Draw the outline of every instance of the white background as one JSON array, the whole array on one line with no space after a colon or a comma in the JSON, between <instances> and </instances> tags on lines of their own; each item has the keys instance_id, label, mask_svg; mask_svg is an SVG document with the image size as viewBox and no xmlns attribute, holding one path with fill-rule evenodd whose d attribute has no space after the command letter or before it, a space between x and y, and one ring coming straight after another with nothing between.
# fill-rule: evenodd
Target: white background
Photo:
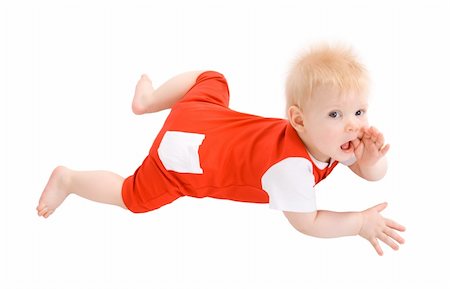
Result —
<instances>
[{"instance_id":1,"label":"white background","mask_svg":"<svg viewBox=\"0 0 450 289\"><path fill-rule=\"evenodd\" d=\"M447 180L448 150L448 85L450 61L448 35L450 5L448 1L385 1L289 1L122 1L73 1L1 1L0 9L0 288L365 288L423 286L427 288L448 288L449 233L448 184ZM284 80L291 61L301 49L316 41L339 42L352 45L368 68L373 79L370 119L385 135L392 148L389 154L390 170L382 182L370 183L359 179L342 166L317 187L319 208L333 210L361 210L384 201L390 202L384 214L407 226L406 243L397 253L384 245L385 256L379 257L368 242L362 238L318 239L302 235L291 228L281 213L268 209L267 205L246 204L208 199L185 198L154 212L137 215L115 207L93 203L72 195L48 220L37 217L35 210L40 194L53 168L60 164L79 170L106 169L127 176L133 173L145 156L167 113L139 116L132 115L130 107L135 84L141 73L148 73L156 85L185 70L210 69L222 72L228 78L231 94L231 107L239 111L274 117L284 117Z\"/></svg>"}]
</instances>

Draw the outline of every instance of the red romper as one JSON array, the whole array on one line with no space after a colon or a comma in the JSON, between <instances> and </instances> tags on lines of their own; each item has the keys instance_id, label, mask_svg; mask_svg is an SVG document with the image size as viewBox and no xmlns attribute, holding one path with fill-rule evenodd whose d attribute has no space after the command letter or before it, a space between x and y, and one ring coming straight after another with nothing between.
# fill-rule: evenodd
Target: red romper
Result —
<instances>
[{"instance_id":1,"label":"red romper","mask_svg":"<svg viewBox=\"0 0 450 289\"><path fill-rule=\"evenodd\" d=\"M138 213L153 210L172 202L181 196L207 197L257 203L269 203L271 208L287 211L309 212L315 210L314 185L325 178L338 163L332 160L324 169L319 169L307 152L303 143L288 121L284 119L266 118L234 111L228 108L229 100L228 86L223 74L209 71L201 74L197 79L195 84L180 101L176 103L155 140L147 157L133 175L125 179L122 190L123 201L129 210Z\"/></svg>"}]
</instances>

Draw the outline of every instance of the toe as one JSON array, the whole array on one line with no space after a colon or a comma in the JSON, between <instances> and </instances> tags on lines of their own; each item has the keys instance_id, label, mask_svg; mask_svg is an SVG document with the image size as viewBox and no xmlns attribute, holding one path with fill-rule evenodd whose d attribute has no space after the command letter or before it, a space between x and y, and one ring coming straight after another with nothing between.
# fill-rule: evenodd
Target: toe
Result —
<instances>
[{"instance_id":1,"label":"toe","mask_svg":"<svg viewBox=\"0 0 450 289\"><path fill-rule=\"evenodd\" d=\"M45 203L44 203L40 201L38 204L38 207L37 205L36 210L40 211L41 210L45 208L46 207Z\"/></svg>"},{"instance_id":2,"label":"toe","mask_svg":"<svg viewBox=\"0 0 450 289\"><path fill-rule=\"evenodd\" d=\"M47 211L44 215L44 218L48 218L54 211L52 210Z\"/></svg>"},{"instance_id":3,"label":"toe","mask_svg":"<svg viewBox=\"0 0 450 289\"><path fill-rule=\"evenodd\" d=\"M141 79L145 80L144 81L152 83L152 82L148 75L147 74L143 74L141 77Z\"/></svg>"},{"instance_id":4,"label":"toe","mask_svg":"<svg viewBox=\"0 0 450 289\"><path fill-rule=\"evenodd\" d=\"M41 216L45 215L48 211L48 208L46 207L44 207L39 210L38 211L38 215Z\"/></svg>"}]
</instances>

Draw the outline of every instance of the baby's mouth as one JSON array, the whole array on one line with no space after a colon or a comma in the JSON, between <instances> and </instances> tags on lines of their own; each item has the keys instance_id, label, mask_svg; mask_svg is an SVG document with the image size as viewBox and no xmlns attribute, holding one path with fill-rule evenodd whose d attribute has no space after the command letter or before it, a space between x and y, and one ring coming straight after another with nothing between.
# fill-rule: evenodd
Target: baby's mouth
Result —
<instances>
[{"instance_id":1,"label":"baby's mouth","mask_svg":"<svg viewBox=\"0 0 450 289\"><path fill-rule=\"evenodd\" d=\"M351 150L352 146L351 147L351 142L349 141L344 144L339 147L344 151L348 151Z\"/></svg>"}]
</instances>

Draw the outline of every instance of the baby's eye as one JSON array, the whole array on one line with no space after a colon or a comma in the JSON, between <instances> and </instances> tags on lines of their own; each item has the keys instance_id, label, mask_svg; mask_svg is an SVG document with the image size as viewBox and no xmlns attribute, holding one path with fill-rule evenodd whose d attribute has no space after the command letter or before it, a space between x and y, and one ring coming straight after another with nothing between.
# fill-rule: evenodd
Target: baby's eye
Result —
<instances>
[{"instance_id":1,"label":"baby's eye","mask_svg":"<svg viewBox=\"0 0 450 289\"><path fill-rule=\"evenodd\" d=\"M355 114L356 116L360 116L364 115L365 111L363 110L358 110Z\"/></svg>"},{"instance_id":2,"label":"baby's eye","mask_svg":"<svg viewBox=\"0 0 450 289\"><path fill-rule=\"evenodd\" d=\"M333 118L337 118L337 117L341 116L341 113L337 111L333 111L329 113L329 117Z\"/></svg>"}]
</instances>

